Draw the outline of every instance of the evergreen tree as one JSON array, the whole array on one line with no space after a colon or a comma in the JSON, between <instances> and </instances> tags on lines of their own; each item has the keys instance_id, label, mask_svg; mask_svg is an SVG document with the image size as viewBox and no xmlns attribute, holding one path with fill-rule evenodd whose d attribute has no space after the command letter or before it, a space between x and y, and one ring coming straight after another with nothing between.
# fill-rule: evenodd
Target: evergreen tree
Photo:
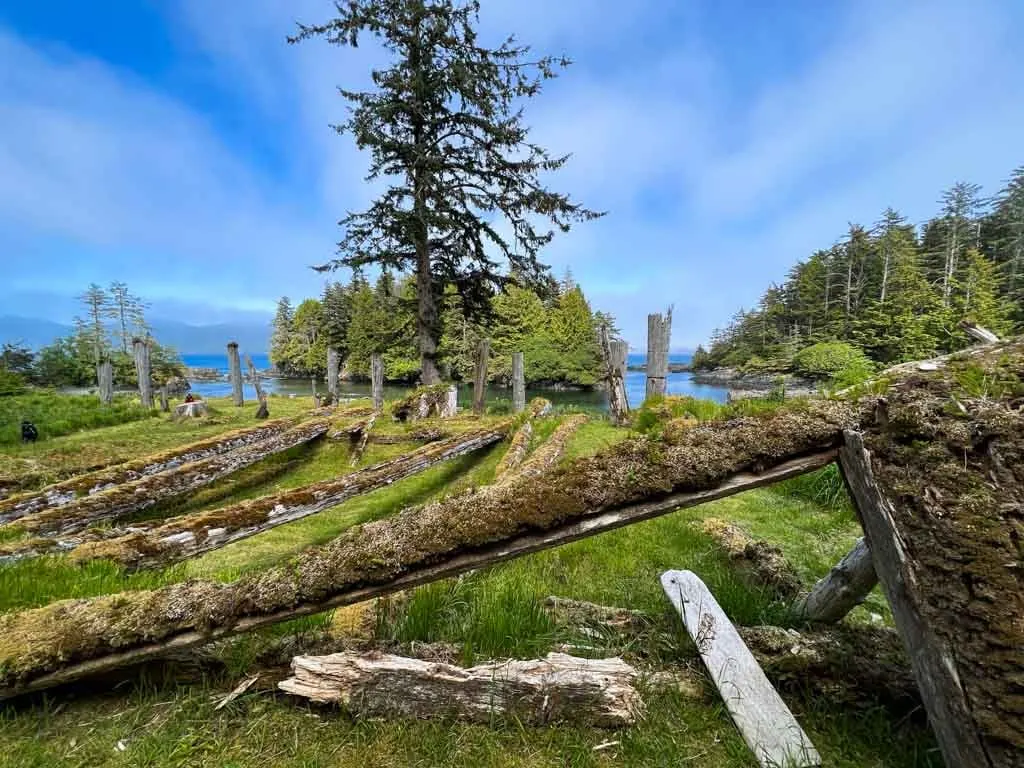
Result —
<instances>
[{"instance_id":1,"label":"evergreen tree","mask_svg":"<svg viewBox=\"0 0 1024 768\"><path fill-rule=\"evenodd\" d=\"M144 313L148 305L138 297L131 294L126 284L122 282L114 281L109 285L109 317L115 320L115 337L120 341L121 351L127 355L128 351L132 337L148 335L150 330L145 320Z\"/></svg>"},{"instance_id":2,"label":"evergreen tree","mask_svg":"<svg viewBox=\"0 0 1024 768\"><path fill-rule=\"evenodd\" d=\"M591 309L582 291L577 284L560 296L557 307L552 314L550 322L550 332L553 346L560 354L553 380L565 383L576 383L586 386L593 386L597 380L595 373L599 367L600 355L596 327Z\"/></svg>"},{"instance_id":3,"label":"evergreen tree","mask_svg":"<svg viewBox=\"0 0 1024 768\"><path fill-rule=\"evenodd\" d=\"M995 198L996 207L993 215L994 223L994 251L997 262L1002 266L1005 282L1005 294L1018 321L1024 320L1024 165L1014 170L1010 178Z\"/></svg>"},{"instance_id":4,"label":"evergreen tree","mask_svg":"<svg viewBox=\"0 0 1024 768\"><path fill-rule=\"evenodd\" d=\"M272 364L279 372L289 374L289 351L291 347L292 325L294 317L294 310L288 297L282 297L278 302L276 311L272 326L270 358Z\"/></svg>"},{"instance_id":5,"label":"evergreen tree","mask_svg":"<svg viewBox=\"0 0 1024 768\"><path fill-rule=\"evenodd\" d=\"M347 331L351 313L350 298L347 288L340 281L326 284L321 299L324 322L322 331L328 346L337 350L343 361L348 357L347 336Z\"/></svg>"},{"instance_id":6,"label":"evergreen tree","mask_svg":"<svg viewBox=\"0 0 1024 768\"><path fill-rule=\"evenodd\" d=\"M110 296L99 285L92 283L85 292L78 297L83 306L85 313L85 319L75 318L76 330L76 335L87 342L92 351L94 365L98 366L102 358L108 354L110 346L104 323L105 319L110 316L111 306Z\"/></svg>"},{"instance_id":7,"label":"evergreen tree","mask_svg":"<svg viewBox=\"0 0 1024 768\"><path fill-rule=\"evenodd\" d=\"M521 116L522 101L539 93L543 81L569 62L554 58L526 59L527 50L510 39L495 49L480 44L475 30L479 2L445 0L350 0L335 5L338 16L322 25L302 26L290 42L321 36L333 44L356 47L361 34L376 36L391 56L391 66L373 71L374 91L340 91L352 105L351 118L335 130L352 133L358 148L371 150L369 180L386 177L390 187L366 211L350 214L341 222L345 230L337 259L323 268L356 267L371 263L398 270L411 270L416 278L416 325L422 382L430 385L440 380L437 356L441 333L438 300L446 284L459 292L464 310L474 317L485 312L494 293L509 282L494 256L501 256L526 283L546 272L537 257L554 233L534 228L538 217L549 220L555 229L568 230L572 223L599 215L544 187L540 177L563 166L568 156L553 157L530 140ZM496 215L512 223L516 236L511 245L493 224Z\"/></svg>"}]
</instances>

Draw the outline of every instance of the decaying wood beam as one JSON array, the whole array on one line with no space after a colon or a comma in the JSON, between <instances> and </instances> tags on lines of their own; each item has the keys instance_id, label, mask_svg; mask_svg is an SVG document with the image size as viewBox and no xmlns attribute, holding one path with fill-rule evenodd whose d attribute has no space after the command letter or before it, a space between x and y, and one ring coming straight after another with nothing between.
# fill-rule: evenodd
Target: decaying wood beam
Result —
<instances>
[{"instance_id":1,"label":"decaying wood beam","mask_svg":"<svg viewBox=\"0 0 1024 768\"><path fill-rule=\"evenodd\" d=\"M802 620L818 623L834 623L839 621L857 606L861 604L878 582L871 554L864 538L860 538L850 552L824 577L816 583L809 593L801 597L794 605L794 615Z\"/></svg>"},{"instance_id":2,"label":"decaying wood beam","mask_svg":"<svg viewBox=\"0 0 1024 768\"><path fill-rule=\"evenodd\" d=\"M508 429L508 422L493 428L460 435L441 442L429 444L402 456L334 479L277 494L241 502L228 507L172 518L150 530L141 530L116 538L84 542L71 551L71 558L78 562L107 558L133 568L155 567L190 558L271 529L321 512L354 497L394 483L423 471L441 462L485 448L503 439Z\"/></svg>"},{"instance_id":3,"label":"decaying wood beam","mask_svg":"<svg viewBox=\"0 0 1024 768\"><path fill-rule=\"evenodd\" d=\"M419 718L452 717L486 724L496 715L514 717L525 724L540 725L557 722L608 728L630 726L644 711L636 685L638 671L619 658L587 659L552 652L545 659L504 661L467 668L381 653L344 652L323 656L296 656L292 663L293 676L278 684L282 691L320 703L339 704L356 717L404 717Z\"/></svg>"},{"instance_id":4,"label":"decaying wood beam","mask_svg":"<svg viewBox=\"0 0 1024 768\"><path fill-rule=\"evenodd\" d=\"M107 468L69 478L36 491L14 495L0 501L0 524L16 520L28 514L66 505L81 497L95 494L121 484L177 468L185 464L233 451L241 447L258 443L286 431L296 423L291 419L279 419L254 428L237 430L133 460Z\"/></svg>"},{"instance_id":5,"label":"decaying wood beam","mask_svg":"<svg viewBox=\"0 0 1024 768\"><path fill-rule=\"evenodd\" d=\"M507 468L496 480L496 484L506 484L517 480L523 477L536 477L554 467L562 457L572 437L582 425L588 421L588 417L583 414L574 414L564 419L555 430L550 437L527 458L511 468Z\"/></svg>"},{"instance_id":6,"label":"decaying wood beam","mask_svg":"<svg viewBox=\"0 0 1024 768\"><path fill-rule=\"evenodd\" d=\"M520 427L513 435L510 446L501 459L495 469L495 481L499 480L508 472L518 467L526 459L533 433L533 420L549 414L552 405L547 399L538 397L533 399Z\"/></svg>"},{"instance_id":7,"label":"decaying wood beam","mask_svg":"<svg viewBox=\"0 0 1024 768\"><path fill-rule=\"evenodd\" d=\"M350 461L350 466L355 467L362 457L365 451L370 438L370 434L376 420L377 414L375 413L369 417L361 431L358 441L354 444Z\"/></svg>"},{"instance_id":8,"label":"decaying wood beam","mask_svg":"<svg viewBox=\"0 0 1024 768\"><path fill-rule=\"evenodd\" d=\"M667 571L661 577L662 587L683 621L738 730L762 767L788 766L802 768L821 765L821 759L816 750L743 641L735 628L704 583L691 571Z\"/></svg>"},{"instance_id":9,"label":"decaying wood beam","mask_svg":"<svg viewBox=\"0 0 1024 768\"><path fill-rule=\"evenodd\" d=\"M146 476L85 497L80 497L62 506L26 515L9 525L38 536L61 536L79 531L98 522L117 519L143 510L165 501L182 496L271 456L315 440L326 433L329 425L327 419L315 419L297 425L286 431L254 444L245 445L229 453L211 456L162 473Z\"/></svg>"},{"instance_id":10,"label":"decaying wood beam","mask_svg":"<svg viewBox=\"0 0 1024 768\"><path fill-rule=\"evenodd\" d=\"M905 644L930 722L947 765L951 768L990 768L995 765L983 744L958 672L959 664L956 651L922 615L922 601L927 598L919 593L913 552L909 550L895 517L893 502L876 480L871 461L860 433L847 430L839 453L840 465L866 535L877 575L892 609L896 625ZM1001 765L1022 765L1019 760Z\"/></svg>"},{"instance_id":11,"label":"decaying wood beam","mask_svg":"<svg viewBox=\"0 0 1024 768\"><path fill-rule=\"evenodd\" d=\"M648 343L646 365L646 398L664 396L666 392L668 369L668 360L672 320L672 308L670 307L665 315L654 313L648 315Z\"/></svg>"}]
</instances>

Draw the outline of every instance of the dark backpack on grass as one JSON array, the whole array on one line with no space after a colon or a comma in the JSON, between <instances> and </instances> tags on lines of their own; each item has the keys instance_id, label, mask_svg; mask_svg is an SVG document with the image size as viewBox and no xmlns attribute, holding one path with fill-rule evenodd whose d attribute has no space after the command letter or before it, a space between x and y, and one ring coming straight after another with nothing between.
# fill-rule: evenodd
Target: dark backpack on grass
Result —
<instances>
[{"instance_id":1,"label":"dark backpack on grass","mask_svg":"<svg viewBox=\"0 0 1024 768\"><path fill-rule=\"evenodd\" d=\"M35 426L30 421L24 420L21 423L21 436L22 442L26 443L30 442L35 443L38 437L38 432Z\"/></svg>"}]
</instances>

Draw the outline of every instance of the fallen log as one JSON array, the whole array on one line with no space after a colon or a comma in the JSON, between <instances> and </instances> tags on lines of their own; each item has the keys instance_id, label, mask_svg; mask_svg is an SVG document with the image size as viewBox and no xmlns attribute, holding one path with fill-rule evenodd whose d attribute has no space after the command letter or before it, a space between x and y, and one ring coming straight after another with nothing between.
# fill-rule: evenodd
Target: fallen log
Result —
<instances>
[{"instance_id":1,"label":"fallen log","mask_svg":"<svg viewBox=\"0 0 1024 768\"><path fill-rule=\"evenodd\" d=\"M551 402L544 398L534 398L531 403L521 426L514 434L509 448L498 464L495 469L495 481L499 480L506 472L519 466L526 458L533 433L533 420L548 414L551 408Z\"/></svg>"},{"instance_id":2,"label":"fallen log","mask_svg":"<svg viewBox=\"0 0 1024 768\"><path fill-rule=\"evenodd\" d=\"M864 539L860 537L854 547L827 575L817 582L810 592L799 599L793 607L794 615L801 620L819 623L834 623L839 621L857 606L861 604L878 582L871 554Z\"/></svg>"},{"instance_id":3,"label":"fallen log","mask_svg":"<svg viewBox=\"0 0 1024 768\"><path fill-rule=\"evenodd\" d=\"M981 326L964 319L959 326L970 336L975 340L983 344L990 344L999 342L1000 338L993 332Z\"/></svg>"},{"instance_id":4,"label":"fallen log","mask_svg":"<svg viewBox=\"0 0 1024 768\"><path fill-rule=\"evenodd\" d=\"M397 458L327 481L273 495L245 501L223 508L172 518L152 529L137 531L115 538L104 538L97 541L72 542L65 546L76 563L105 558L133 568L155 567L190 558L271 529L318 513L351 499L419 473L443 461L482 449L503 439L510 424L502 423L493 428L460 435L441 442L429 444Z\"/></svg>"},{"instance_id":5,"label":"fallen log","mask_svg":"<svg viewBox=\"0 0 1024 768\"><path fill-rule=\"evenodd\" d=\"M273 455L317 439L326 433L329 423L323 418L306 422L257 443L246 445L231 452L191 462L176 469L145 477L70 502L64 506L32 513L2 527L10 527L39 536L62 536L79 531L98 522L112 520L142 511L159 503L182 496Z\"/></svg>"},{"instance_id":6,"label":"fallen log","mask_svg":"<svg viewBox=\"0 0 1024 768\"><path fill-rule=\"evenodd\" d=\"M527 458L518 465L510 470L506 470L495 482L500 485L505 484L525 478L535 478L553 468L562 457L572 437L588 419L587 415L577 414L568 417L557 427L550 437Z\"/></svg>"},{"instance_id":7,"label":"fallen log","mask_svg":"<svg viewBox=\"0 0 1024 768\"><path fill-rule=\"evenodd\" d=\"M710 676L721 694L727 710L759 764L765 768L780 766L806 768L822 765L820 756L741 638L739 634L704 583L690 571L667 571L661 577L662 587L682 619Z\"/></svg>"},{"instance_id":8,"label":"fallen log","mask_svg":"<svg viewBox=\"0 0 1024 768\"><path fill-rule=\"evenodd\" d=\"M368 420L362 430L358 440L352 448L352 454L350 462L350 466L355 467L361 459L366 449L370 437L370 433L376 420L376 414L374 414Z\"/></svg>"},{"instance_id":9,"label":"fallen log","mask_svg":"<svg viewBox=\"0 0 1024 768\"><path fill-rule=\"evenodd\" d=\"M635 684L639 673L619 658L587 659L554 653L537 660L513 660L465 668L388 654L343 652L324 656L296 656L292 663L293 676L277 684L282 691L320 703L340 704L355 717L455 718L486 723L496 716L508 716L531 726L557 722L608 728L624 727L635 722L644 709Z\"/></svg>"},{"instance_id":10,"label":"fallen log","mask_svg":"<svg viewBox=\"0 0 1024 768\"><path fill-rule=\"evenodd\" d=\"M237 430L133 460L107 468L63 480L35 492L19 494L0 501L0 525L45 509L63 506L81 497L95 494L121 484L176 468L188 463L229 452L241 447L257 443L284 432L296 423L291 419L279 419L254 428Z\"/></svg>"},{"instance_id":11,"label":"fallen log","mask_svg":"<svg viewBox=\"0 0 1024 768\"><path fill-rule=\"evenodd\" d=\"M628 439L593 456L581 457L538 478L522 478L519 482L473 490L349 530L329 544L303 552L290 563L248 575L231 584L195 580L154 590L59 602L40 608L0 615L0 699L51 686L207 642L217 638L383 595L586 537L811 471L833 461L842 426L856 421L856 411L839 401L819 400L788 410L699 425L681 434L678 445L645 438Z\"/></svg>"}]
</instances>

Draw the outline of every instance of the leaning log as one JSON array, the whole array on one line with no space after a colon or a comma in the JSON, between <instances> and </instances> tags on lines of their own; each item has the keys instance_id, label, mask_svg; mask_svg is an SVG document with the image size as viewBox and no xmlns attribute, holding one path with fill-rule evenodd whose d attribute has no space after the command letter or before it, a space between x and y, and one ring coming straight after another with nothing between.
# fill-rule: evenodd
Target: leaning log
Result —
<instances>
[{"instance_id":1,"label":"leaning log","mask_svg":"<svg viewBox=\"0 0 1024 768\"><path fill-rule=\"evenodd\" d=\"M108 468L81 475L47 486L41 490L12 496L0 501L0 525L45 509L63 506L83 496L95 494L115 486L179 467L185 464L232 451L244 446L258 443L286 431L294 425L293 419L279 419L255 428L237 430L133 460Z\"/></svg>"},{"instance_id":2,"label":"leaning log","mask_svg":"<svg viewBox=\"0 0 1024 768\"><path fill-rule=\"evenodd\" d=\"M833 461L843 426L856 422L856 412L844 403L821 399L790 410L700 425L681 434L676 444L643 438L628 439L592 456L581 457L546 474L504 486L476 489L350 529L326 545L303 552L286 565L251 573L230 584L198 580L155 589L59 603L0 616L0 698L51 686L241 632L401 590L604 532L812 471Z\"/></svg>"},{"instance_id":3,"label":"leaning log","mask_svg":"<svg viewBox=\"0 0 1024 768\"><path fill-rule=\"evenodd\" d=\"M503 439L510 425L506 423L489 429L461 435L441 442L429 444L400 457L330 480L276 494L245 501L223 508L176 517L148 530L137 531L120 537L86 542L73 549L70 557L78 562L100 559L112 560L133 568L155 567L190 558L266 531L278 526L314 515L351 499L417 474L441 462L485 448Z\"/></svg>"},{"instance_id":4,"label":"leaning log","mask_svg":"<svg viewBox=\"0 0 1024 768\"><path fill-rule=\"evenodd\" d=\"M281 434L272 436L258 443L241 447L230 453L214 456L191 463L174 470L141 478L70 502L64 506L29 514L8 525L38 536L58 536L76 532L99 522L113 520L142 511L162 502L181 497L273 455L310 442L324 435L329 427L326 419L317 419L300 424Z\"/></svg>"},{"instance_id":5,"label":"leaning log","mask_svg":"<svg viewBox=\"0 0 1024 768\"><path fill-rule=\"evenodd\" d=\"M282 691L320 703L340 704L355 717L457 718L474 722L490 722L494 716L506 716L528 725L567 723L580 726L616 728L633 724L642 713L642 701L635 687L638 671L619 658L585 659L552 652L545 659L504 661L464 668L387 654L345 652L322 656L296 656L292 663L293 676L277 684Z\"/></svg>"},{"instance_id":6,"label":"leaning log","mask_svg":"<svg viewBox=\"0 0 1024 768\"><path fill-rule=\"evenodd\" d=\"M1000 341L999 337L991 331L981 326L966 320L960 322L961 328L970 336L975 340L983 344L989 344L996 343Z\"/></svg>"},{"instance_id":7,"label":"leaning log","mask_svg":"<svg viewBox=\"0 0 1024 768\"><path fill-rule=\"evenodd\" d=\"M864 539L860 537L854 547L827 575L817 582L808 594L801 597L794 605L793 612L797 619L817 623L836 623L864 601L878 581L870 551Z\"/></svg>"},{"instance_id":8,"label":"leaning log","mask_svg":"<svg viewBox=\"0 0 1024 768\"><path fill-rule=\"evenodd\" d=\"M722 696L726 708L745 741L763 768L782 766L805 768L822 765L820 756L741 638L739 634L704 583L691 571L667 571L661 577L662 587L683 621L711 678Z\"/></svg>"}]
</instances>

